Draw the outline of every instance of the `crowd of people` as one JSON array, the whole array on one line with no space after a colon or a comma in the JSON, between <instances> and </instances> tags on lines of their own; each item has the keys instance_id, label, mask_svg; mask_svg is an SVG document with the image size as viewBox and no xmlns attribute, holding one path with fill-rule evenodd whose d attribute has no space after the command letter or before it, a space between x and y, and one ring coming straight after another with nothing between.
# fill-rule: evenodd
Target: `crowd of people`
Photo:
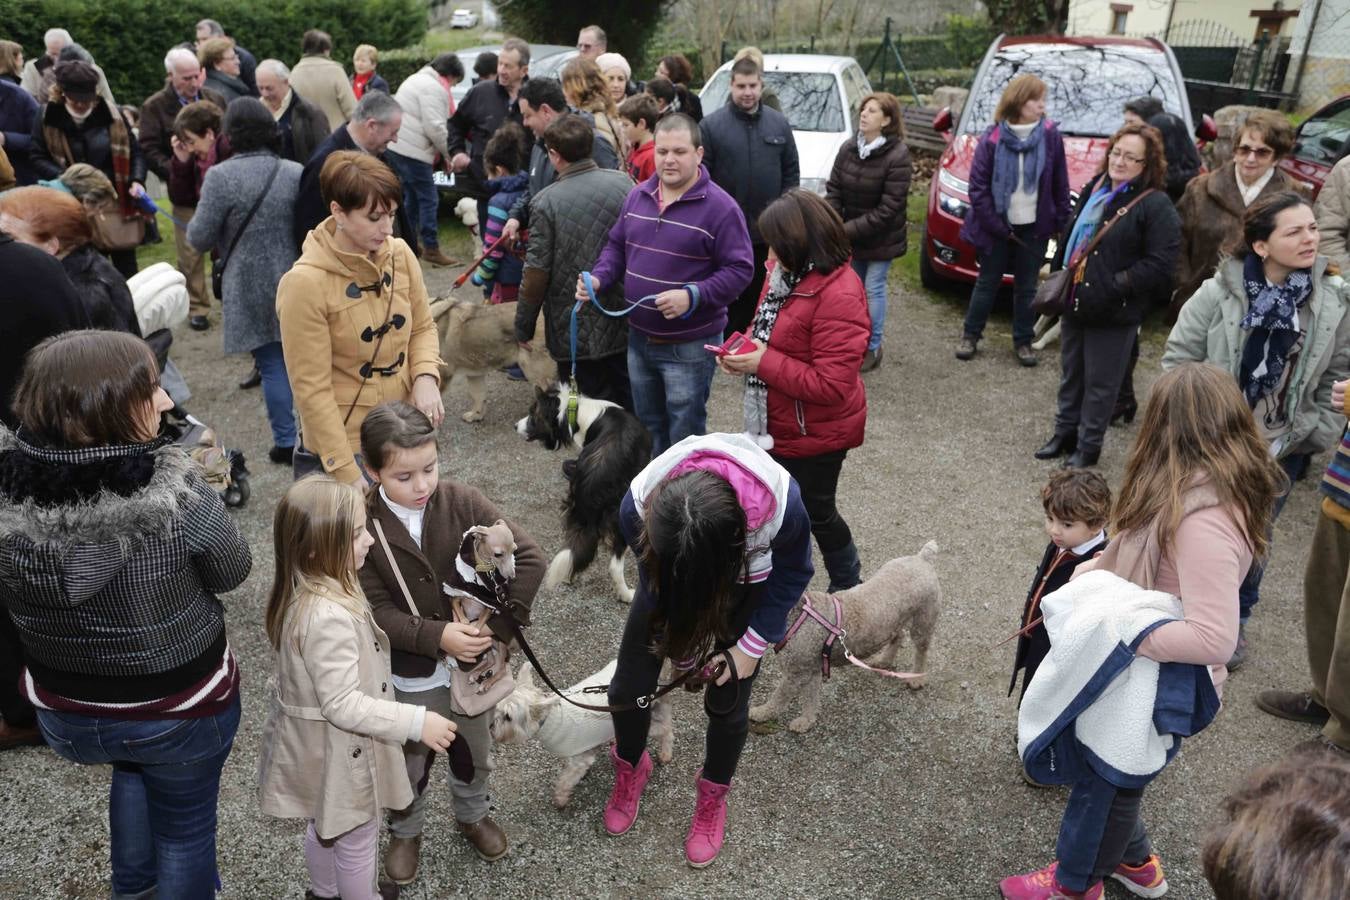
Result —
<instances>
[{"instance_id":1,"label":"crowd of people","mask_svg":"<svg viewBox=\"0 0 1350 900\"><path fill-rule=\"evenodd\" d=\"M486 303L514 303L514 338L525 348L542 339L563 383L631 412L652 437L652 458L619 507L625 541L640 552L639 581L611 683L614 785L602 821L613 836L631 829L651 770L649 701L666 658L706 691L707 739L684 856L699 869L718 857L758 664L812 577L813 538L835 593L860 585L864 565L836 495L847 454L865 440L867 374L882 365L891 263L909 250L905 211L914 173L895 96L868 94L821 195L801 190L796 142L755 47L735 54L724 107L702 110L687 58L664 56L644 84L598 25L584 28L558 79L530 77L530 44L513 37L472 65L444 52L390 90L373 45L356 46L349 75L323 30L305 32L298 61L258 60L211 19L164 55L165 85L135 110L116 104L102 70L63 28L50 30L37 60L0 40L0 175L18 185L0 195L0 293L11 306L13 343L0 372L0 639L0 750L43 741L72 763L111 766L112 894L208 897L215 888L215 811L220 774L240 721L239 674L219 598L249 574L252 554L216 492L159 426L174 405L170 371L141 330L128 280L152 222L148 175L165 184L191 329L211 330L218 300L223 351L251 354L272 437L269 458L297 479L274 510L275 573L265 615L278 681L257 770L264 813L304 820L310 897L389 898L416 878L434 754L447 753L456 828L483 859L498 860L511 844L488 807L490 712L464 679L526 624L545 566L538 542L474 488L439 476L437 435L445 414L439 341L422 267L458 264L441 246L439 170L476 203L484 254L470 275ZM1183 122L1150 96L1129 101L1097 172L1071 204L1064 145L1038 76L1013 78L974 153L964 235L982 263L955 356L974 358L1004 275L1013 274L1013 350L1020 365L1034 366L1032 303L1050 240L1068 285L1060 311L1061 375L1052 437L1034 456L1067 461L1041 494L1050 539L1023 611L1012 685L1034 706L1057 670L1041 601L1092 571L1179 599L1179 615L1139 636L1131 652L1199 679L1193 716L1208 724L1230 672L1240 667L1277 516L1315 453L1335 448L1304 584L1312 690L1263 692L1262 710L1325 727L1298 764L1326 780L1350 777L1350 449L1344 391L1350 379L1349 160L1337 165L1315 208L1275 163L1293 146L1287 119L1253 111L1234 135L1234 159L1205 172ZM1072 787L1052 865L1000 884L1005 898L1099 897L1108 877L1141 896L1161 896L1167 885L1139 813L1147 779L1124 782L1087 765L1063 776ZM1298 804L1323 781L1273 770L1226 807L1233 822L1212 838L1204 864L1216 886L1259 878L1245 860L1292 838L1260 823L1273 803ZM463 570L473 527L495 522L511 531L515 577L483 626L438 588ZM1167 306L1176 320L1116 497L1095 470L1111 423L1136 417L1133 377L1143 319ZM708 400L716 371L742 379L743 434L707 434ZM1313 893L1345 870L1301 871ZM386 811L391 838L381 866L377 848Z\"/></svg>"}]
</instances>

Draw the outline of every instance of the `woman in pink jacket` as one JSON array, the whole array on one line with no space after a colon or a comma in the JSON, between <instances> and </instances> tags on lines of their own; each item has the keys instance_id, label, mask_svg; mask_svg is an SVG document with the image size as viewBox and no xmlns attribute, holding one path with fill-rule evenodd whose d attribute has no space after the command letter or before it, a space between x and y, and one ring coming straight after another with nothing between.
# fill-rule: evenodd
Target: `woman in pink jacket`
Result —
<instances>
[{"instance_id":1,"label":"woman in pink jacket","mask_svg":"<svg viewBox=\"0 0 1350 900\"><path fill-rule=\"evenodd\" d=\"M1238 640L1238 587L1253 560L1266 554L1273 499L1285 479L1258 432L1248 406L1230 374L1214 365L1188 362L1164 374L1154 383L1138 437L1127 458L1125 477L1112 514L1113 542L1097 560L1079 565L1075 578L1094 568L1109 571L1145 589L1178 596L1184 617L1158 626L1140 643L1136 654L1163 663L1206 665L1221 697L1227 662ZM1140 814L1143 788L1119 788L1094 773L1074 784L1062 820L1055 862L1038 871L1005 879L999 887L1007 900L1047 900L1051 898L1102 898L1104 878L1110 876L1138 896L1161 897L1167 888L1160 861L1152 851Z\"/></svg>"}]
</instances>

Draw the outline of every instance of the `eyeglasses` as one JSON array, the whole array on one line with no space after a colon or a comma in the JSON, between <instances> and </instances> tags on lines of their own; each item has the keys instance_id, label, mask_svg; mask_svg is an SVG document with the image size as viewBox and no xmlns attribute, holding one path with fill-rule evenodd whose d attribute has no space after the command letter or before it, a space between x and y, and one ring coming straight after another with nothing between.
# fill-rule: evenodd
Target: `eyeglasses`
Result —
<instances>
[{"instance_id":1,"label":"eyeglasses","mask_svg":"<svg viewBox=\"0 0 1350 900\"><path fill-rule=\"evenodd\" d=\"M1274 154L1273 148L1267 147L1256 148L1243 144L1234 149L1234 155L1238 157L1245 157L1250 156L1260 160L1266 160L1272 158Z\"/></svg>"},{"instance_id":2,"label":"eyeglasses","mask_svg":"<svg viewBox=\"0 0 1350 900\"><path fill-rule=\"evenodd\" d=\"M1113 149L1108 155L1110 159L1123 161L1130 164L1142 164L1146 161L1144 159L1127 153L1119 149Z\"/></svg>"}]
</instances>

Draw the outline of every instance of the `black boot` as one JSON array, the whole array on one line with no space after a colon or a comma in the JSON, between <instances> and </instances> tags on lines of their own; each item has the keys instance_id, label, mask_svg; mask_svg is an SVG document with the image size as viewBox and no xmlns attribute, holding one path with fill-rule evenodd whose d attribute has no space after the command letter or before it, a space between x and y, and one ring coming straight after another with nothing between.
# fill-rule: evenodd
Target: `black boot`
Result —
<instances>
[{"instance_id":1,"label":"black boot","mask_svg":"<svg viewBox=\"0 0 1350 900\"><path fill-rule=\"evenodd\" d=\"M828 592L835 593L851 588L861 583L861 565L855 545L851 540L847 545L837 550L822 553L823 560L829 576Z\"/></svg>"},{"instance_id":2,"label":"black boot","mask_svg":"<svg viewBox=\"0 0 1350 900\"><path fill-rule=\"evenodd\" d=\"M1077 432L1072 432L1068 434L1055 434L1041 447L1035 451L1033 455L1036 459L1043 460L1053 459L1073 452L1077 445Z\"/></svg>"},{"instance_id":3,"label":"black boot","mask_svg":"<svg viewBox=\"0 0 1350 900\"><path fill-rule=\"evenodd\" d=\"M1099 449L1078 448L1063 464L1063 468L1088 468L1094 466L1098 463L1100 453Z\"/></svg>"}]
</instances>

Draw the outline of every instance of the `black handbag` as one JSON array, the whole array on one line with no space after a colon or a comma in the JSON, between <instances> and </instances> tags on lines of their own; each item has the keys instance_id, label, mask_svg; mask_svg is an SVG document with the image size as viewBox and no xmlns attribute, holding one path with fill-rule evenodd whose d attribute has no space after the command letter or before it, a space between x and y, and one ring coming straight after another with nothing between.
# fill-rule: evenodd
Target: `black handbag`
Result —
<instances>
[{"instance_id":1,"label":"black handbag","mask_svg":"<svg viewBox=\"0 0 1350 900\"><path fill-rule=\"evenodd\" d=\"M1032 311L1040 316L1053 317L1060 316L1068 311L1073 288L1081 279L1089 256L1113 224L1125 216L1132 208L1155 190L1151 188L1141 193L1127 205L1118 210L1116 214L1099 228L1088 245L1071 260L1067 260L1064 268L1054 271L1039 285L1031 304Z\"/></svg>"},{"instance_id":2,"label":"black handbag","mask_svg":"<svg viewBox=\"0 0 1350 900\"><path fill-rule=\"evenodd\" d=\"M239 228L233 238L225 255L215 260L212 267L212 291L217 300L223 300L223 279L228 258L232 255L243 233L257 212L266 196L279 170L280 162L279 158L274 161L274 166L266 181L262 190L243 220Z\"/></svg>"}]
</instances>

